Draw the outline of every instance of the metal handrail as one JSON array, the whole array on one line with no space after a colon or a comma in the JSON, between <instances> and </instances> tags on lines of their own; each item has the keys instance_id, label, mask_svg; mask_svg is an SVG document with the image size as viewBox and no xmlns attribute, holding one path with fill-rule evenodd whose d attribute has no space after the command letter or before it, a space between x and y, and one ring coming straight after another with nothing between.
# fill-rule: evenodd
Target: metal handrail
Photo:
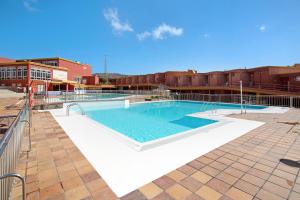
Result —
<instances>
[{"instance_id":1,"label":"metal handrail","mask_svg":"<svg viewBox=\"0 0 300 200\"><path fill-rule=\"evenodd\" d=\"M28 100L26 100L25 105L6 131L4 136L0 142L0 177L6 177L12 173L16 171L17 165L19 158L19 154L21 150L22 141L23 137L24 129L24 124L20 121L26 120L29 115L29 107ZM0 200L7 200L9 199L13 183L11 179L7 179L1 178L0 185ZM14 174L11 175L14 176Z\"/></svg>"},{"instance_id":2,"label":"metal handrail","mask_svg":"<svg viewBox=\"0 0 300 200\"><path fill-rule=\"evenodd\" d=\"M31 150L31 128L30 117L29 120L23 120L19 122L24 122L28 124L29 132L29 136L28 134L29 138L29 147L28 152L32 151Z\"/></svg>"},{"instance_id":3,"label":"metal handrail","mask_svg":"<svg viewBox=\"0 0 300 200\"><path fill-rule=\"evenodd\" d=\"M270 106L291 107L296 108L300 108L300 95L298 96L280 95L251 95L243 94L243 98L250 101L247 101L248 104L257 105ZM175 93L171 93L171 95L174 99L179 100L188 100L206 102L217 102L228 103L241 104L240 100L241 98L240 94L212 94L190 93L180 93L182 94Z\"/></svg>"},{"instance_id":4,"label":"metal handrail","mask_svg":"<svg viewBox=\"0 0 300 200\"><path fill-rule=\"evenodd\" d=\"M7 173L9 174L5 174L1 176L0 175L0 180L2 179L9 178L11 177L20 179L22 184L22 200L25 200L26 198L26 191L25 178L19 174L15 173Z\"/></svg>"},{"instance_id":5,"label":"metal handrail","mask_svg":"<svg viewBox=\"0 0 300 200\"><path fill-rule=\"evenodd\" d=\"M68 105L66 111L66 115L69 116L69 111L71 106L73 106L77 105L81 111L81 114L84 115L85 115L85 114L84 110L80 104L76 103L72 103Z\"/></svg>"}]
</instances>

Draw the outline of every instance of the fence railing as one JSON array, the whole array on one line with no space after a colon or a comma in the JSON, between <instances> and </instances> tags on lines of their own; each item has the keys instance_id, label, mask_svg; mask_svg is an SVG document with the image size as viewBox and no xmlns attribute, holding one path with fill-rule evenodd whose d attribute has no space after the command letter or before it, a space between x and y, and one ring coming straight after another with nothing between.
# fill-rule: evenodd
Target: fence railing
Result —
<instances>
[{"instance_id":1,"label":"fence railing","mask_svg":"<svg viewBox=\"0 0 300 200\"><path fill-rule=\"evenodd\" d=\"M153 90L149 91L141 90L86 90L82 91L69 92L61 91L55 93L39 94L35 95L34 100L34 105L39 105L55 103L61 103L83 101L97 101L113 99L133 99L144 98L145 95L152 96L163 96L165 99L186 100L202 101L215 102L234 103L238 104L241 103L241 98L240 94L212 94L190 93L171 93L167 90ZM300 96L264 95L243 95L243 103L248 104L259 105L272 106L291 107L300 108Z\"/></svg>"},{"instance_id":2,"label":"fence railing","mask_svg":"<svg viewBox=\"0 0 300 200\"><path fill-rule=\"evenodd\" d=\"M79 91L68 92L64 91L51 92L40 94L42 93L36 94L34 96L34 105L43 105L55 103L62 103L82 101L96 101L112 99L122 99L139 98L146 95L149 96L169 96L170 92L166 90L154 90L150 91L142 90L81 90Z\"/></svg>"},{"instance_id":3,"label":"fence railing","mask_svg":"<svg viewBox=\"0 0 300 200\"><path fill-rule=\"evenodd\" d=\"M242 96L243 104L244 104L271 106L289 107L300 108L300 96L286 96L266 95L244 95ZM171 95L173 100L183 100L204 101L212 102L233 103L240 104L241 102L241 95L237 94L209 94L187 93L183 93L179 94L173 93Z\"/></svg>"},{"instance_id":4,"label":"fence railing","mask_svg":"<svg viewBox=\"0 0 300 200\"><path fill-rule=\"evenodd\" d=\"M22 178L22 183L24 183L24 179L22 177L15 173L19 156L21 149L22 140L24 131L25 121L30 121L30 112L27 100L23 108L10 126L5 133L4 137L0 141L0 200L8 200L10 195L13 183L14 178ZM25 189L25 185L23 184L23 194L23 198L26 198L24 193Z\"/></svg>"}]
</instances>

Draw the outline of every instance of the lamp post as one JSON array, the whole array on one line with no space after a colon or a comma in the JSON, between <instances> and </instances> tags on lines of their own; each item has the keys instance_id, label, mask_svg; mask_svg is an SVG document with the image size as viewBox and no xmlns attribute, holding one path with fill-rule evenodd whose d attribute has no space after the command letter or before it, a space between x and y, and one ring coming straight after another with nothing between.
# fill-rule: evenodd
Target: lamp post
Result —
<instances>
[{"instance_id":1,"label":"lamp post","mask_svg":"<svg viewBox=\"0 0 300 200\"><path fill-rule=\"evenodd\" d=\"M241 115L243 112L243 90L242 79L240 82L240 97L241 103L240 101L241 109Z\"/></svg>"}]
</instances>

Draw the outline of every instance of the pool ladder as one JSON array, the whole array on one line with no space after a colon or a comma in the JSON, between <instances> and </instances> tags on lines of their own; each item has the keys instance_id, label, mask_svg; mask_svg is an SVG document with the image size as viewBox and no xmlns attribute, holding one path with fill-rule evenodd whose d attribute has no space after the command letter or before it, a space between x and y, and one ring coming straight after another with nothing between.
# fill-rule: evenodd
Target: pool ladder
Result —
<instances>
[{"instance_id":1,"label":"pool ladder","mask_svg":"<svg viewBox=\"0 0 300 200\"><path fill-rule=\"evenodd\" d=\"M207 110L211 110L212 114L215 114L217 111L216 106L216 102L204 102L201 107L201 110L206 111Z\"/></svg>"},{"instance_id":2,"label":"pool ladder","mask_svg":"<svg viewBox=\"0 0 300 200\"><path fill-rule=\"evenodd\" d=\"M72 103L68 105L66 111L66 115L69 116L69 113L70 107L77 105L79 108L81 112L81 115L85 115L85 114L84 110L80 104L76 103Z\"/></svg>"}]
</instances>

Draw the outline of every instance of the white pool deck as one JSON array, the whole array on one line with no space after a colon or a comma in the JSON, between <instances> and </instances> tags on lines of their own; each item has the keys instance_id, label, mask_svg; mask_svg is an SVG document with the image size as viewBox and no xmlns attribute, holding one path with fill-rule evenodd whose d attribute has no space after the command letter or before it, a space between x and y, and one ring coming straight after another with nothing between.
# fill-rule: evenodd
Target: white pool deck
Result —
<instances>
[{"instance_id":1,"label":"white pool deck","mask_svg":"<svg viewBox=\"0 0 300 200\"><path fill-rule=\"evenodd\" d=\"M263 122L232 118L225 116L234 113L240 113L240 110L230 110L220 109L214 114L210 111L192 114L192 116L213 119L220 121L217 125L211 126L197 130L193 134L168 143L144 150L138 151L133 148L121 139L111 130L87 117L73 112L67 118L65 108L50 111L53 116L63 129L101 176L115 193L119 198L125 195L189 162L230 141L264 124ZM289 108L269 107L268 108L259 110L247 110L248 113L285 113Z\"/></svg>"}]
</instances>

